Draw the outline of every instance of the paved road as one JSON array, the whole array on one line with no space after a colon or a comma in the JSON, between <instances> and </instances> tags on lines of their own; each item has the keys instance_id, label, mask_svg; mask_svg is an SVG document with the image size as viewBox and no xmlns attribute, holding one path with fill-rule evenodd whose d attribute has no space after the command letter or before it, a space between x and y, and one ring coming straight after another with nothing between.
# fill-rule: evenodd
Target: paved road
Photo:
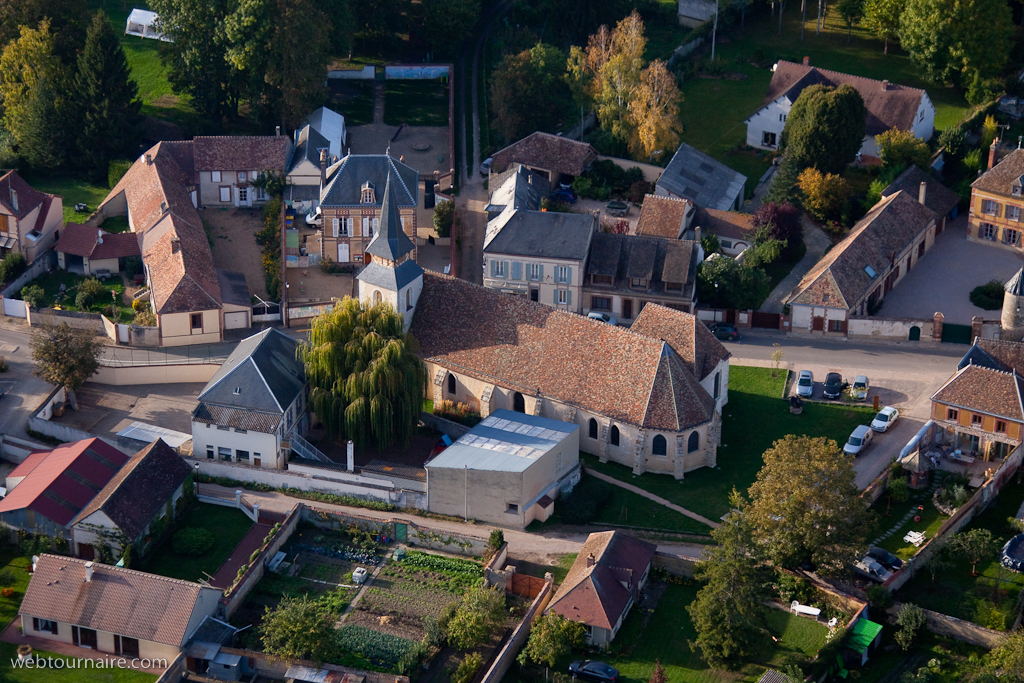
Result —
<instances>
[{"instance_id":1,"label":"paved road","mask_svg":"<svg viewBox=\"0 0 1024 683\"><path fill-rule=\"evenodd\" d=\"M31 375L34 368L29 347L30 336L27 327L4 322L0 327L0 355L5 359L9 369L0 375L0 388L5 394L0 400L0 434L5 434L24 439L29 438L25 430L31 413L46 397L52 391L53 386Z\"/></svg>"}]
</instances>

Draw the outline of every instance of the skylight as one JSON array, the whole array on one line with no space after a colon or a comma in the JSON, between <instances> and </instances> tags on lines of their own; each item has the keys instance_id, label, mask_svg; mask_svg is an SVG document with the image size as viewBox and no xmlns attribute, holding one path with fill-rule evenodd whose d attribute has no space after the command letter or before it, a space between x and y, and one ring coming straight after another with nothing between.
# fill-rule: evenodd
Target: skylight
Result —
<instances>
[{"instance_id":1,"label":"skylight","mask_svg":"<svg viewBox=\"0 0 1024 683\"><path fill-rule=\"evenodd\" d=\"M877 274L871 266L865 266L864 270L868 274L871 279L877 278Z\"/></svg>"}]
</instances>

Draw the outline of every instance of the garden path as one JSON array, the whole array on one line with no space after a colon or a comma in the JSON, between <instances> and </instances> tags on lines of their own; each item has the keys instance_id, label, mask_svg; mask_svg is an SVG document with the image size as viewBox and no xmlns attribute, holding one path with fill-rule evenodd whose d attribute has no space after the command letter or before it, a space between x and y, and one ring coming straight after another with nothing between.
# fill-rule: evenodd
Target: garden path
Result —
<instances>
[{"instance_id":1,"label":"garden path","mask_svg":"<svg viewBox=\"0 0 1024 683\"><path fill-rule=\"evenodd\" d=\"M382 561L377 564L370 575L359 589L334 626L335 629L340 629L347 617L355 608L372 585L382 569L392 557L395 549L391 549L387 554Z\"/></svg>"},{"instance_id":2,"label":"garden path","mask_svg":"<svg viewBox=\"0 0 1024 683\"><path fill-rule=\"evenodd\" d=\"M248 564L250 555L263 545L263 541L270 532L271 527L264 524L254 524L238 544L227 559L216 572L210 583L214 587L226 589L232 585L240 567L244 564Z\"/></svg>"},{"instance_id":3,"label":"garden path","mask_svg":"<svg viewBox=\"0 0 1024 683\"><path fill-rule=\"evenodd\" d=\"M653 494L645 490L622 481L589 468L585 468L587 474L601 480L632 492L707 525L712 528L717 528L721 525L707 518Z\"/></svg>"},{"instance_id":4,"label":"garden path","mask_svg":"<svg viewBox=\"0 0 1024 683\"><path fill-rule=\"evenodd\" d=\"M782 313L784 301L797 286L803 277L822 257L831 245L831 239L803 214L802 219L806 249L805 255L793 268L790 272L773 290L758 310L764 313Z\"/></svg>"},{"instance_id":5,"label":"garden path","mask_svg":"<svg viewBox=\"0 0 1024 683\"><path fill-rule=\"evenodd\" d=\"M918 513L916 502L907 512L901 520L897 522L887 531L881 535L872 542L872 546L877 546L885 539L896 533L906 525L913 516ZM933 482L927 492L926 500L931 500L932 495L938 487L938 481L933 478Z\"/></svg>"}]
</instances>

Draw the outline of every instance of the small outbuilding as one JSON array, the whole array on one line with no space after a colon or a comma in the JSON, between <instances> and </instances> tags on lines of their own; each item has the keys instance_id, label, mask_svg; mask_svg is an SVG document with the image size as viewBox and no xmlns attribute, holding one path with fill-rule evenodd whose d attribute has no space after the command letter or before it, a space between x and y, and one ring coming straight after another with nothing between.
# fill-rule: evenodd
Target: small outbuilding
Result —
<instances>
[{"instance_id":1,"label":"small outbuilding","mask_svg":"<svg viewBox=\"0 0 1024 683\"><path fill-rule=\"evenodd\" d=\"M159 32L156 27L158 19L158 13L147 10L134 8L131 12L127 20L125 34L146 38L161 40L165 42L173 42L173 39Z\"/></svg>"},{"instance_id":2,"label":"small outbuilding","mask_svg":"<svg viewBox=\"0 0 1024 683\"><path fill-rule=\"evenodd\" d=\"M862 618L857 621L851 629L845 644L846 648L859 656L859 661L862 666L867 663L871 651L877 648L881 641L882 626L870 620Z\"/></svg>"},{"instance_id":3,"label":"small outbuilding","mask_svg":"<svg viewBox=\"0 0 1024 683\"><path fill-rule=\"evenodd\" d=\"M535 520L545 521L552 512L561 487L570 488L579 479L579 427L573 424L503 409L494 412L425 465L427 472L428 508L431 512L465 517L509 527L523 528Z\"/></svg>"}]
</instances>

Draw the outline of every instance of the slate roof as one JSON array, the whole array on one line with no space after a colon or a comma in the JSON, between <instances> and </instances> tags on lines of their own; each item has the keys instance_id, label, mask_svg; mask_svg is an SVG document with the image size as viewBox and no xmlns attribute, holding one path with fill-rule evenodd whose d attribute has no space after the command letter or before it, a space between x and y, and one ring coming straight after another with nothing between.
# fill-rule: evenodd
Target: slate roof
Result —
<instances>
[{"instance_id":1,"label":"slate roof","mask_svg":"<svg viewBox=\"0 0 1024 683\"><path fill-rule=\"evenodd\" d=\"M573 176L578 176L595 160L598 154L596 149L589 144L542 132L536 132L495 153L492 158L492 172L502 172L507 170L509 165L516 162L537 168Z\"/></svg>"},{"instance_id":2,"label":"slate roof","mask_svg":"<svg viewBox=\"0 0 1024 683\"><path fill-rule=\"evenodd\" d=\"M654 558L656 546L618 531L606 531L591 534L582 546L577 557L546 611L552 611L570 620L610 630L614 627L629 604L630 598Z\"/></svg>"},{"instance_id":3,"label":"slate roof","mask_svg":"<svg viewBox=\"0 0 1024 683\"><path fill-rule=\"evenodd\" d=\"M158 439L131 457L128 461L91 501L78 514L71 523L72 526L96 512L103 512L129 539L135 539L143 532L148 524L165 506L192 471L192 467L162 440Z\"/></svg>"},{"instance_id":4,"label":"slate roof","mask_svg":"<svg viewBox=\"0 0 1024 683\"><path fill-rule=\"evenodd\" d=\"M1022 389L1024 389L1024 379L1013 370L1007 372L973 364L968 364L961 368L932 396L932 401L1020 421L1024 420L1024 405L1022 405Z\"/></svg>"},{"instance_id":5,"label":"slate roof","mask_svg":"<svg viewBox=\"0 0 1024 683\"><path fill-rule=\"evenodd\" d=\"M786 61L778 60L762 108L784 95L794 103L805 88L815 84L836 87L845 84L853 86L863 99L867 111L866 124L866 134L874 136L892 128L912 130L921 101L928 96L924 90L891 83L884 89L881 81Z\"/></svg>"},{"instance_id":6,"label":"slate roof","mask_svg":"<svg viewBox=\"0 0 1024 683\"><path fill-rule=\"evenodd\" d=\"M398 291L424 273L423 268L410 258L401 263L395 268L375 262L367 265L357 275L358 280L393 291Z\"/></svg>"},{"instance_id":7,"label":"slate roof","mask_svg":"<svg viewBox=\"0 0 1024 683\"><path fill-rule=\"evenodd\" d=\"M95 260L136 256L141 256L138 239L134 233L128 232L117 234L104 233L96 227L73 223L66 223L61 233L60 238L54 248L58 252L62 252ZM102 244L98 243L99 236L101 232L103 236Z\"/></svg>"},{"instance_id":8,"label":"slate roof","mask_svg":"<svg viewBox=\"0 0 1024 683\"><path fill-rule=\"evenodd\" d=\"M198 584L114 566L92 563L94 572L91 581L85 582L85 561L77 558L43 554L39 559L19 610L20 614L117 634L142 640L180 647L189 636L188 627L201 593L220 590L202 587Z\"/></svg>"},{"instance_id":9,"label":"slate roof","mask_svg":"<svg viewBox=\"0 0 1024 683\"><path fill-rule=\"evenodd\" d=\"M152 303L157 314L162 314L221 309L221 293L211 251L202 222L190 196L190 188L195 186L195 171L192 165L194 153L193 142L161 142L154 146L136 161L102 203L101 208L123 195L142 254L149 271Z\"/></svg>"},{"instance_id":10,"label":"slate roof","mask_svg":"<svg viewBox=\"0 0 1024 683\"><path fill-rule=\"evenodd\" d=\"M275 328L270 328L243 340L236 348L198 396L200 404L212 404L228 408L246 409L276 415L283 414L302 390L306 382L303 364L296 357L297 342Z\"/></svg>"},{"instance_id":11,"label":"slate roof","mask_svg":"<svg viewBox=\"0 0 1024 683\"><path fill-rule=\"evenodd\" d=\"M401 257L414 251L415 246L404 230L400 218L399 208L396 197L396 188L399 183L393 174L389 173L383 190L383 196L380 219L380 227L366 248L366 253L384 259L396 264Z\"/></svg>"},{"instance_id":12,"label":"slate roof","mask_svg":"<svg viewBox=\"0 0 1024 683\"><path fill-rule=\"evenodd\" d=\"M199 423L228 427L267 434L275 433L282 420L282 414L267 413L244 408L232 408L200 402L194 410L192 416L192 421Z\"/></svg>"},{"instance_id":13,"label":"slate roof","mask_svg":"<svg viewBox=\"0 0 1024 683\"><path fill-rule=\"evenodd\" d=\"M542 395L623 422L663 431L681 431L710 421L714 414L714 400L698 383L684 361L664 342L521 298L506 296L462 280L427 272L410 331L419 342L421 358L460 373L531 395Z\"/></svg>"},{"instance_id":14,"label":"slate roof","mask_svg":"<svg viewBox=\"0 0 1024 683\"><path fill-rule=\"evenodd\" d=\"M307 124L298 134L295 148L288 166L289 173L295 169L302 161L307 160L319 169L320 159L320 150L330 150L330 142L322 135Z\"/></svg>"},{"instance_id":15,"label":"slate roof","mask_svg":"<svg viewBox=\"0 0 1024 683\"><path fill-rule=\"evenodd\" d=\"M643 201L635 232L638 235L675 239L679 238L686 215L693 212L695 208L689 200L681 198L646 194Z\"/></svg>"},{"instance_id":16,"label":"slate roof","mask_svg":"<svg viewBox=\"0 0 1024 683\"><path fill-rule=\"evenodd\" d=\"M613 276L614 282L610 287L592 284L589 277L584 285L587 291L597 292L603 290L629 292L636 294L651 293L668 296L676 296L688 300L693 298L696 281L698 246L695 241L612 234L598 231L593 237L587 269L587 275ZM640 290L631 286L631 279L641 279L649 281L646 289ZM681 291L666 290L665 282L683 284Z\"/></svg>"},{"instance_id":17,"label":"slate roof","mask_svg":"<svg viewBox=\"0 0 1024 683\"><path fill-rule=\"evenodd\" d=\"M274 170L282 173L286 170L287 156L289 149L289 138L282 135L272 136L197 136L193 138L195 171L253 171Z\"/></svg>"},{"instance_id":18,"label":"slate roof","mask_svg":"<svg viewBox=\"0 0 1024 683\"><path fill-rule=\"evenodd\" d=\"M701 209L693 224L718 237L734 240L752 241L755 229L752 224L752 215L733 211L722 211L714 209Z\"/></svg>"},{"instance_id":19,"label":"slate roof","mask_svg":"<svg viewBox=\"0 0 1024 683\"><path fill-rule=\"evenodd\" d=\"M486 254L505 254L536 258L564 259L581 261L585 260L597 227L597 218L589 214L580 214L519 210L507 205L499 216L488 222L483 249Z\"/></svg>"},{"instance_id":20,"label":"slate roof","mask_svg":"<svg viewBox=\"0 0 1024 683\"><path fill-rule=\"evenodd\" d=\"M495 188L490 194L487 210L492 218L510 205L516 209L540 211L542 198L547 196L550 192L550 182L539 174L522 165L514 165L506 171L493 177L490 187Z\"/></svg>"},{"instance_id":21,"label":"slate roof","mask_svg":"<svg viewBox=\"0 0 1024 683\"><path fill-rule=\"evenodd\" d=\"M960 196L945 186L930 174L924 171L916 165L912 165L880 193L882 197L887 197L899 191L904 191L914 198L919 197L920 183L926 182L926 190L925 205L939 216L944 216L950 213L960 202Z\"/></svg>"},{"instance_id":22,"label":"slate roof","mask_svg":"<svg viewBox=\"0 0 1024 683\"><path fill-rule=\"evenodd\" d=\"M894 255L899 254L923 232L936 217L935 213L918 202L916 196L902 191L881 200L855 225L847 236L830 250L803 278L788 303L844 309L851 308L879 282L881 277L888 269ZM869 266L876 274L872 278L866 270Z\"/></svg>"},{"instance_id":23,"label":"slate roof","mask_svg":"<svg viewBox=\"0 0 1024 683\"><path fill-rule=\"evenodd\" d=\"M1011 279L1004 284L1004 291L1016 296L1024 296L1024 268L1017 271Z\"/></svg>"},{"instance_id":24,"label":"slate roof","mask_svg":"<svg viewBox=\"0 0 1024 683\"><path fill-rule=\"evenodd\" d=\"M731 354L703 323L694 316L653 303L647 303L629 328L632 332L667 342L673 349L687 364L697 379L702 381L716 368L719 362L729 358Z\"/></svg>"},{"instance_id":25,"label":"slate roof","mask_svg":"<svg viewBox=\"0 0 1024 683\"><path fill-rule=\"evenodd\" d=\"M746 181L746 177L683 142L655 185L669 193L689 200L699 207L726 210L733 208L738 197L741 197Z\"/></svg>"},{"instance_id":26,"label":"slate roof","mask_svg":"<svg viewBox=\"0 0 1024 683\"><path fill-rule=\"evenodd\" d=\"M12 170L0 176L0 203L8 212L19 220L23 219L37 207L45 201L47 197L54 197L38 191L31 187L17 172ZM12 190L16 192L18 200L18 210L14 209ZM46 213L42 210L41 215Z\"/></svg>"},{"instance_id":27,"label":"slate roof","mask_svg":"<svg viewBox=\"0 0 1024 683\"><path fill-rule=\"evenodd\" d=\"M10 475L26 477L0 502L0 513L24 509L30 509L59 525L67 527L74 518L106 485L129 459L124 453L97 438L93 438L62 445L39 458L31 455L34 465L29 471L17 469Z\"/></svg>"},{"instance_id":28,"label":"slate roof","mask_svg":"<svg viewBox=\"0 0 1024 683\"><path fill-rule=\"evenodd\" d=\"M326 107L320 107L309 115L306 123L331 143L329 154L333 157L340 157L342 153L342 146L345 142L346 134L344 116Z\"/></svg>"},{"instance_id":29,"label":"slate roof","mask_svg":"<svg viewBox=\"0 0 1024 683\"><path fill-rule=\"evenodd\" d=\"M703 0L679 0L677 13L682 16L706 21L714 17L717 7L716 3Z\"/></svg>"},{"instance_id":30,"label":"slate roof","mask_svg":"<svg viewBox=\"0 0 1024 683\"><path fill-rule=\"evenodd\" d=\"M1012 187L1015 182L1019 184L1024 174L1024 150L1017 148L984 173L972 183L972 187L981 190L1008 196L1012 196ZM0 197L4 196L0 190Z\"/></svg>"},{"instance_id":31,"label":"slate roof","mask_svg":"<svg viewBox=\"0 0 1024 683\"><path fill-rule=\"evenodd\" d=\"M386 154L374 155L361 155L349 154L329 170L329 178L327 184L321 193L320 202L323 207L348 206L380 207L383 203L384 189L391 174L396 175L395 196L399 207L416 207L418 200L418 172L410 167ZM375 204L361 204L361 186L369 180L375 187Z\"/></svg>"}]
</instances>

